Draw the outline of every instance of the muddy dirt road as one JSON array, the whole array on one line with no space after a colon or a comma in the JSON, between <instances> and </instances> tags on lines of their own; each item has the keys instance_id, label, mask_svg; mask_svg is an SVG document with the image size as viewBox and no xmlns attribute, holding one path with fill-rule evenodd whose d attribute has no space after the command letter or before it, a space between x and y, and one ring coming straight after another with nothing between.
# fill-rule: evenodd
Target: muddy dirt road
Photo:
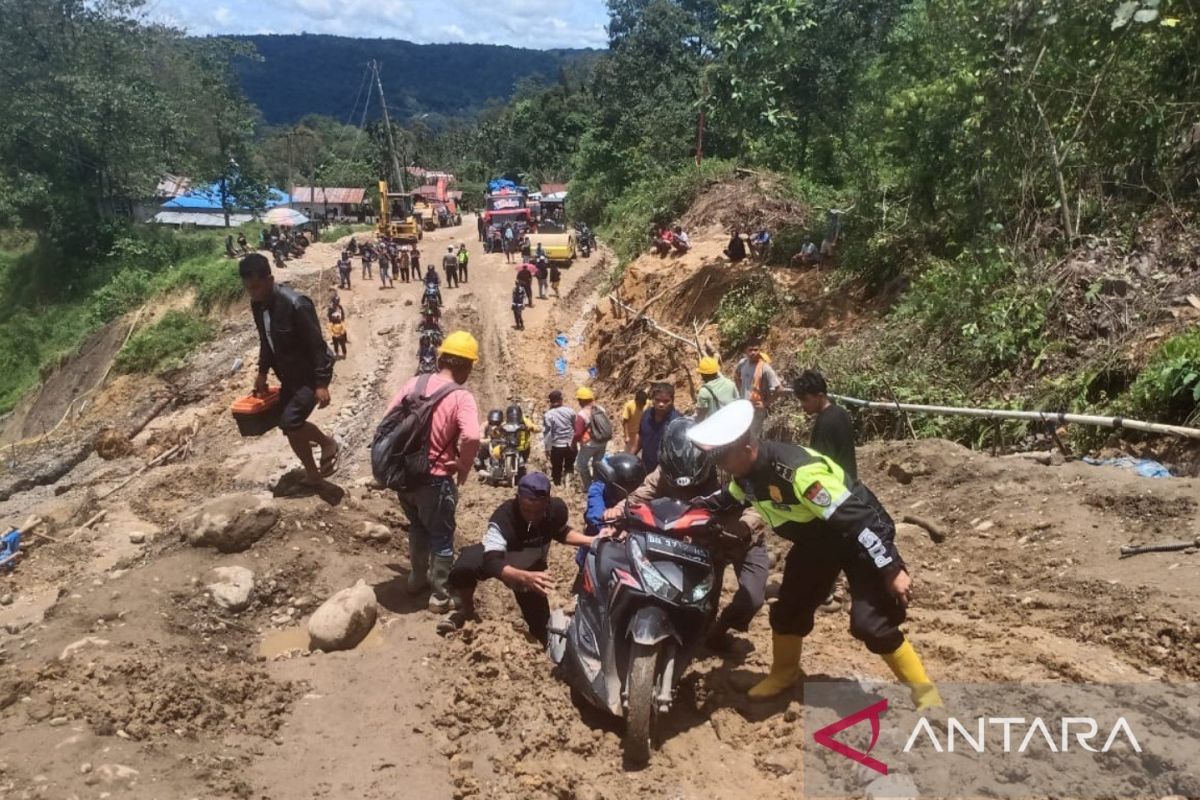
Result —
<instances>
[{"instance_id":1,"label":"muddy dirt road","mask_svg":"<svg viewBox=\"0 0 1200 800\"><path fill-rule=\"evenodd\" d=\"M350 445L332 493L269 497L293 461L280 436L240 439L226 410L253 380L251 367L230 374L235 358L254 364L254 331L246 309L232 309L219 342L188 365L188 395L134 438L131 454L105 462L93 454L58 483L14 495L0 506L6 520L37 512L50 523L17 571L0 582L0 774L0 797L93 798L716 798L800 796L802 737L795 713L799 695L752 706L741 693L767 665L770 641L765 614L755 619L739 661L704 655L690 670L652 766L636 774L621 771L618 727L574 707L537 645L524 635L509 591L490 582L478 594L483 621L443 640L433 632L435 617L402 590L409 565L402 516L392 496L370 489L365 445L388 400L415 366L416 283L381 291L377 282L359 282L356 262L354 289L341 295L349 313L350 358L338 363L331 406L313 417ZM1195 553L1116 560L1119 544L1200 534L1196 480L1144 481L1118 471L1075 464L1050 467L982 456L941 441L871 445L859 457L865 479L894 511L937 518L951 534L936 546L918 528L902 527L899 541L916 575L918 598L908 629L935 679L1147 681L1200 678L1200 608L1193 592L1200 566ZM523 334L512 330L508 297L515 267L479 251L472 217L462 227L429 234L421 245L424 260L438 263L447 246L466 240L472 253L470 283L446 292L448 326L473 330L484 355L470 385L484 411L517 396L533 400L538 413L549 388L572 390L588 369L576 344L604 277L603 256L580 262L565 275L562 299L535 302ZM186 546L174 527L198 505L230 491L266 495L279 521L250 548L236 554ZM332 654L309 653L302 623L323 599L361 579L374 588L381 611L376 628L355 650ZM883 677L886 669L848 636L844 610L821 616L804 658L810 675ZM249 568L256 584L246 609L236 614L214 605L204 584L216 566ZM487 517L508 492L473 483L463 490L457 544L478 542ZM283 275L325 305L336 249L321 243ZM97 414L121 418L127 400L155 387L121 380L97 400ZM185 457L148 469L106 500L99 499L170 445L191 437ZM565 549L553 553L554 605L566 605L573 564ZM387 525L390 536L365 535L371 523ZM565 353L553 341L561 331L572 341ZM554 361L565 354L568 374L558 377ZM612 409L624 398L600 398Z\"/></svg>"}]
</instances>

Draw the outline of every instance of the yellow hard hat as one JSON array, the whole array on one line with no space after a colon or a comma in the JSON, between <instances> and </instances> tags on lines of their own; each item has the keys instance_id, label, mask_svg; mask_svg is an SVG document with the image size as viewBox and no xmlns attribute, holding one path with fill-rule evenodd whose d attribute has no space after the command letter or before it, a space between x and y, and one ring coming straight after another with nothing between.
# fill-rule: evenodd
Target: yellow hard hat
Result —
<instances>
[{"instance_id":1,"label":"yellow hard hat","mask_svg":"<svg viewBox=\"0 0 1200 800\"><path fill-rule=\"evenodd\" d=\"M575 394L576 400L583 401L593 401L595 398L594 392L588 387L579 387Z\"/></svg>"},{"instance_id":2,"label":"yellow hard hat","mask_svg":"<svg viewBox=\"0 0 1200 800\"><path fill-rule=\"evenodd\" d=\"M463 331L454 331L447 336L438 350L439 355L448 355L460 357L476 363L479 358L479 346L477 341L470 333Z\"/></svg>"},{"instance_id":3,"label":"yellow hard hat","mask_svg":"<svg viewBox=\"0 0 1200 800\"><path fill-rule=\"evenodd\" d=\"M699 361L698 371L701 376L715 375L719 373L719 365L717 360L712 357L704 357Z\"/></svg>"}]
</instances>

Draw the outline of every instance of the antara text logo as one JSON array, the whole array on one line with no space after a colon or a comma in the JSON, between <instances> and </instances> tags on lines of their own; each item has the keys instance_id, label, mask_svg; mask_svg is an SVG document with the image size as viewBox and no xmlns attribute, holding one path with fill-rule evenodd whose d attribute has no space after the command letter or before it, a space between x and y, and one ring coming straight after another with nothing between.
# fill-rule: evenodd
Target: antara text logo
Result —
<instances>
[{"instance_id":1,"label":"antara text logo","mask_svg":"<svg viewBox=\"0 0 1200 800\"><path fill-rule=\"evenodd\" d=\"M1117 742L1123 742L1140 754L1142 748L1128 720L1123 715L1106 728L1095 717L1075 716L1048 719L1041 718L979 716L968 721L949 716L943 725L920 716L909 735L903 749L906 755L928 747L937 753L973 752L978 753L1024 753L1035 750L1052 753L1068 753L1072 750L1106 754ZM812 735L815 741L849 759L883 775L888 775L888 764L870 755L878 741L888 701L884 699L818 730ZM871 739L864 752L833 738L838 734L865 721L871 726Z\"/></svg>"}]
</instances>

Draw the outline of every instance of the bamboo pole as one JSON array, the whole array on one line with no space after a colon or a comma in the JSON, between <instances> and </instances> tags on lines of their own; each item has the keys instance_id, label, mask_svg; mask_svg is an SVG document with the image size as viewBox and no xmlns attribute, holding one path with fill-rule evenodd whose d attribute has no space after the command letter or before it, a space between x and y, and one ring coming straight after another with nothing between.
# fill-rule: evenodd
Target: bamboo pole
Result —
<instances>
[{"instance_id":1,"label":"bamboo pole","mask_svg":"<svg viewBox=\"0 0 1200 800\"><path fill-rule=\"evenodd\" d=\"M1200 439L1200 429L1114 417L1055 412L953 407L889 402L878 402L831 394L828 397L844 403L864 408L950 416L961 416L999 420L1022 420L1056 424L1078 424L1117 429L1125 429L1190 438Z\"/></svg>"}]
</instances>

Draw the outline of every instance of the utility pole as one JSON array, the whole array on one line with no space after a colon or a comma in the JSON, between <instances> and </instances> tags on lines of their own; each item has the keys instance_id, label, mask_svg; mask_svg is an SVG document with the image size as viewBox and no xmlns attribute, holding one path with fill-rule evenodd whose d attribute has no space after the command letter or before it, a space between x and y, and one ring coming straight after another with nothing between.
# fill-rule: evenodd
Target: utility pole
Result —
<instances>
[{"instance_id":1,"label":"utility pole","mask_svg":"<svg viewBox=\"0 0 1200 800\"><path fill-rule=\"evenodd\" d=\"M393 169L401 192L405 192L405 178L397 154L397 150L388 112L386 97L381 83L378 61L372 60L370 65L375 77L380 97L380 101L384 116L385 126L387 132Z\"/></svg>"}]
</instances>

